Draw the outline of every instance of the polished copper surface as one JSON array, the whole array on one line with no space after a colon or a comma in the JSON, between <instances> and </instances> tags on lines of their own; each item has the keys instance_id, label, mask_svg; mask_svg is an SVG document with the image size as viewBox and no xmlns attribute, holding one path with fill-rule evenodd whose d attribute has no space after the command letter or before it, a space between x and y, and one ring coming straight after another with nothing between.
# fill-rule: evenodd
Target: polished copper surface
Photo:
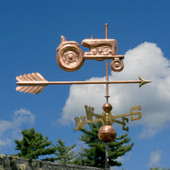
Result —
<instances>
[{"instance_id":1,"label":"polished copper surface","mask_svg":"<svg viewBox=\"0 0 170 170\"><path fill-rule=\"evenodd\" d=\"M17 78L15 79L19 81L16 83L22 83L17 85L19 85L19 86L15 88L17 89L15 90L26 93L38 94L45 88L47 84L43 84L48 82L40 73L30 73L32 74L27 74L26 76L26 74L15 77ZM39 85L35 84L25 84L29 82L41 82L42 84L37 84Z\"/></svg>"},{"instance_id":2,"label":"polished copper surface","mask_svg":"<svg viewBox=\"0 0 170 170\"><path fill-rule=\"evenodd\" d=\"M75 41L67 41L65 37L63 36L61 36L61 42L59 46L57 48L57 53L56 57L58 65L64 70L67 71L75 71L80 68L83 64L84 60L89 59L94 59L98 61L101 61L105 59L113 59L113 60L117 59L121 60L124 59L124 55L117 55L117 41L114 39L108 39L108 24L105 24L105 35L106 33L105 39L93 39L93 35L91 35L91 39L83 39L81 45L85 47L89 48L90 51L88 52L83 52L79 44ZM113 71L115 70L114 68ZM117 68L116 71L118 70Z\"/></svg>"},{"instance_id":3,"label":"polished copper surface","mask_svg":"<svg viewBox=\"0 0 170 170\"><path fill-rule=\"evenodd\" d=\"M106 102L108 102L109 94L109 82L108 84L109 80L109 75L108 66L108 62L109 62L107 58L106 61L106 96L105 96L106 98Z\"/></svg>"},{"instance_id":4,"label":"polished copper surface","mask_svg":"<svg viewBox=\"0 0 170 170\"><path fill-rule=\"evenodd\" d=\"M116 138L116 132L114 128L112 126L108 125L105 125L101 127L98 133L98 136L101 141L108 143L112 141Z\"/></svg>"},{"instance_id":5,"label":"polished copper surface","mask_svg":"<svg viewBox=\"0 0 170 170\"><path fill-rule=\"evenodd\" d=\"M21 75L16 77L16 80L19 81L15 83L20 86L21 85L41 85L39 86L44 85L56 85L73 84L134 84L139 83L139 87L140 87L145 84L148 83L152 82L151 81L143 79L144 78L139 77L139 80L123 80L107 81L109 82L105 81L48 81L39 73L30 73L32 74L28 73L30 74L25 75L27 74ZM31 80L29 76L30 75L34 75L34 79Z\"/></svg>"},{"instance_id":6,"label":"polished copper surface","mask_svg":"<svg viewBox=\"0 0 170 170\"><path fill-rule=\"evenodd\" d=\"M112 70L116 72L118 72L122 71L124 67L124 63L122 62L120 58L116 58L111 62L111 66L110 64Z\"/></svg>"},{"instance_id":7,"label":"polished copper surface","mask_svg":"<svg viewBox=\"0 0 170 170\"><path fill-rule=\"evenodd\" d=\"M78 43L75 41L67 41L64 36L61 36L61 42L58 48L57 49L57 55L56 57L58 65L64 70L67 71L75 71L80 68L83 64L84 61L83 56L83 52L80 47Z\"/></svg>"},{"instance_id":8,"label":"polished copper surface","mask_svg":"<svg viewBox=\"0 0 170 170\"><path fill-rule=\"evenodd\" d=\"M103 108L103 111L106 112L110 112L112 109L112 105L109 103L105 103L102 108Z\"/></svg>"},{"instance_id":9,"label":"polished copper surface","mask_svg":"<svg viewBox=\"0 0 170 170\"><path fill-rule=\"evenodd\" d=\"M105 23L105 38L108 39L108 23Z\"/></svg>"},{"instance_id":10,"label":"polished copper surface","mask_svg":"<svg viewBox=\"0 0 170 170\"><path fill-rule=\"evenodd\" d=\"M113 59L117 58L124 59L124 55L93 55L87 54L89 55L84 55L83 59L84 57L84 61L85 59L92 60L94 59L95 60L101 61L105 59Z\"/></svg>"},{"instance_id":11,"label":"polished copper surface","mask_svg":"<svg viewBox=\"0 0 170 170\"><path fill-rule=\"evenodd\" d=\"M96 55L96 60L101 61L105 59L103 58L98 58L98 54L100 56L106 57L108 54L108 56L112 56L117 55L117 41L114 39L84 39L81 44L83 44L81 45L90 49L90 51L89 52L85 52L84 55L86 57L95 57Z\"/></svg>"},{"instance_id":12,"label":"polished copper surface","mask_svg":"<svg viewBox=\"0 0 170 170\"><path fill-rule=\"evenodd\" d=\"M150 83L151 81L146 80L140 77L139 76L139 80L128 80L112 81L108 81L108 78L106 78L106 81L48 81L39 73L31 73L27 74L26 76L26 74L15 77L18 82L15 83L19 86L15 88L17 89L15 90L22 92L35 94L39 94L47 85L59 85L76 84L106 84L106 97L109 97L108 85L111 84L120 84L135 83L139 83L139 87L147 83ZM106 72L106 75L108 75L108 72Z\"/></svg>"}]
</instances>

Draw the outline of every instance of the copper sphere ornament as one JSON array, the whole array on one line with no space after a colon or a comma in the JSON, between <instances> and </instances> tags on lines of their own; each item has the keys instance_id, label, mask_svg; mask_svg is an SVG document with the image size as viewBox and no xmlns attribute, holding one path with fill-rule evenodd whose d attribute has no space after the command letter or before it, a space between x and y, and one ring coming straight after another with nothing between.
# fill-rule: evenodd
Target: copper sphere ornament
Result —
<instances>
[{"instance_id":1,"label":"copper sphere ornament","mask_svg":"<svg viewBox=\"0 0 170 170\"><path fill-rule=\"evenodd\" d=\"M103 126L99 129L98 136L100 140L106 143L108 143L112 141L116 138L116 132L114 128L112 126L108 125L105 125Z\"/></svg>"},{"instance_id":2,"label":"copper sphere ornament","mask_svg":"<svg viewBox=\"0 0 170 170\"><path fill-rule=\"evenodd\" d=\"M103 108L103 111L108 112L110 112L112 109L112 105L109 103L105 103L102 108Z\"/></svg>"}]
</instances>

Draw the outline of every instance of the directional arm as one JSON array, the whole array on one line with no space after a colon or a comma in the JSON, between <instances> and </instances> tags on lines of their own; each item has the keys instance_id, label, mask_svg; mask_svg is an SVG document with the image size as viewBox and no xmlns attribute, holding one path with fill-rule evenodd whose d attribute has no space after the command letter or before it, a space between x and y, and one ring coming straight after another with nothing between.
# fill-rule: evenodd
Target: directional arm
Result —
<instances>
[{"instance_id":1,"label":"directional arm","mask_svg":"<svg viewBox=\"0 0 170 170\"><path fill-rule=\"evenodd\" d=\"M119 118L130 116L131 116L131 121L137 120L141 118L141 112L139 110L141 110L141 106L133 106L135 107L131 107L130 112L130 113L123 114L119 115L113 115L111 116L112 120ZM137 109L138 111L133 111ZM132 115L137 115L137 117L135 116Z\"/></svg>"},{"instance_id":2,"label":"directional arm","mask_svg":"<svg viewBox=\"0 0 170 170\"><path fill-rule=\"evenodd\" d=\"M130 122L129 121L129 119L125 117L130 116L131 116L131 121L137 120L141 118L141 112L138 110L141 110L141 106L137 106L131 107L130 112L130 113L123 114L117 115L113 115L111 112L109 113L104 112L102 115L97 115L99 114L94 113L94 108L86 105L85 104L86 116L81 116L81 119L77 117L75 117L75 121L76 125L75 130L85 129L85 124L89 123L96 122L100 121L104 125L109 123L110 125L114 122L117 123L122 124L122 129L128 131L128 127L126 127L126 123ZM116 120L120 118L123 120ZM95 116L95 119L92 118ZM133 116L136 115L138 116ZM86 119L87 117L87 121ZM138 111L135 111L136 110Z\"/></svg>"},{"instance_id":3,"label":"directional arm","mask_svg":"<svg viewBox=\"0 0 170 170\"><path fill-rule=\"evenodd\" d=\"M48 81L39 73L30 73L32 74L27 74L21 75L16 77L16 80L19 82L15 83L19 86L15 89L18 91L26 93L29 92L27 93L37 94L41 92L47 85L63 85L80 84L126 84L139 83L139 87L140 87L145 84L151 82L151 81L146 80L140 77L139 76L139 80L128 80L110 81Z\"/></svg>"},{"instance_id":4,"label":"directional arm","mask_svg":"<svg viewBox=\"0 0 170 170\"><path fill-rule=\"evenodd\" d=\"M75 117L74 119L75 121L75 127L76 125L75 130L85 129L83 128L85 128L85 124L94 122L98 122L99 121L103 123L104 125L104 120L102 118L104 117L101 115L97 115L99 114L94 113L94 108L86 105L85 104L86 116L81 116L81 120L79 117ZM93 119L94 115L96 118L97 119ZM88 118L87 119L87 120L84 119Z\"/></svg>"}]
</instances>

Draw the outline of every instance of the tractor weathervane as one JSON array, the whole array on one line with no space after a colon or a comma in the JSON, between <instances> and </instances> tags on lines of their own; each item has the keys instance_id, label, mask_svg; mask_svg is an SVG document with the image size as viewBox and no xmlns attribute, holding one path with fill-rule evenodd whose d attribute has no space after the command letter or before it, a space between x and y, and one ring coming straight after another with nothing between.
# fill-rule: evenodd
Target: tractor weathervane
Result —
<instances>
[{"instance_id":1,"label":"tractor weathervane","mask_svg":"<svg viewBox=\"0 0 170 170\"><path fill-rule=\"evenodd\" d=\"M129 113L118 115L111 114L112 106L108 101L109 95L109 84L121 84L134 83L138 83L140 88L144 84L152 82L139 77L139 80L129 80L109 81L108 69L109 59L113 60L110 65L112 70L115 72L119 72L123 70L124 66L122 59L124 59L124 55L117 55L117 41L114 39L108 39L108 24L105 24L105 35L106 35L105 39L93 39L93 36L91 36L91 39L84 39L81 44L83 46L89 48L90 52L83 52L79 44L75 41L67 41L65 37L61 35L61 42L57 49L57 54L56 59L58 64L63 70L68 71L75 71L79 69L83 64L86 59L93 59L99 61L106 60L106 81L48 81L39 73L34 73L21 75L16 77L18 87L16 87L16 90L22 92L36 94L40 93L47 85L77 84L106 84L106 102L103 106L103 111L102 115L94 113L94 108L89 106L85 106L86 116L81 116L81 118L75 116L75 123L76 125L75 130L85 129L85 124L98 121L102 122L103 125L99 131L98 135L99 139L107 144L115 139L116 135L115 129L111 126L113 122L117 123L122 124L122 129L128 131L128 127L126 127L126 123L130 120L126 117L130 116L132 121L137 120L141 118L141 106L135 106L131 108ZM106 159L108 157L108 153L106 153ZM105 163L107 163L108 158ZM108 151L108 148L105 149Z\"/></svg>"}]
</instances>

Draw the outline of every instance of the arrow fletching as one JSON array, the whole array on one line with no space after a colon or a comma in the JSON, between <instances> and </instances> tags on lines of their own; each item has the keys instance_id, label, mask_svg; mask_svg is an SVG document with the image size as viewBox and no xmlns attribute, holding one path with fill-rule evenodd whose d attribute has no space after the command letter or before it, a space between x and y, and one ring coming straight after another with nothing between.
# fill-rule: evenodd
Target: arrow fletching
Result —
<instances>
[{"instance_id":1,"label":"arrow fletching","mask_svg":"<svg viewBox=\"0 0 170 170\"><path fill-rule=\"evenodd\" d=\"M47 85L48 84L44 84L48 82L40 73L30 73L32 74L28 73L30 74L25 75L27 74L21 75L16 77L18 87L16 87L16 91L18 91L26 93L39 94Z\"/></svg>"}]
</instances>

